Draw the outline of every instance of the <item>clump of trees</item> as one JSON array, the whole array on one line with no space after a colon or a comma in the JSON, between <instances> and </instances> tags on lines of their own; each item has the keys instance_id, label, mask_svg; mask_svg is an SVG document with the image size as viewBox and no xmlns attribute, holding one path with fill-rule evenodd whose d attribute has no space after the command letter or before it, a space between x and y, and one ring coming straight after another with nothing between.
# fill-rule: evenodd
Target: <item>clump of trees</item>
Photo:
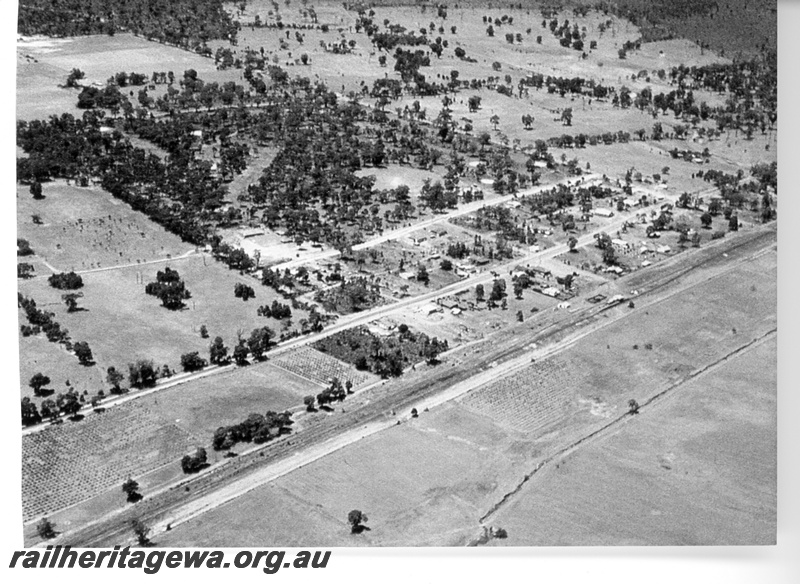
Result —
<instances>
[{"instance_id":1,"label":"clump of trees","mask_svg":"<svg viewBox=\"0 0 800 584\"><path fill-rule=\"evenodd\" d=\"M246 301L250 298L255 298L255 292L252 287L242 283L237 283L234 288L234 294L236 298L240 298Z\"/></svg>"},{"instance_id":2,"label":"clump of trees","mask_svg":"<svg viewBox=\"0 0 800 584\"><path fill-rule=\"evenodd\" d=\"M419 332L413 332L405 325L400 325L390 336L380 337L372 333L365 327L357 327L342 331L318 341L312 346L341 360L354 364L359 370L368 370L384 378L400 376L407 366L423 360L431 364L436 364L438 355L448 349L448 343Z\"/></svg>"},{"instance_id":3,"label":"clump of trees","mask_svg":"<svg viewBox=\"0 0 800 584\"><path fill-rule=\"evenodd\" d=\"M368 521L368 517L361 510L353 509L348 514L347 519L351 529L351 534L359 534L368 529L364 524Z\"/></svg>"},{"instance_id":4,"label":"clump of trees","mask_svg":"<svg viewBox=\"0 0 800 584\"><path fill-rule=\"evenodd\" d=\"M264 317L273 318L280 320L284 318L291 318L292 314L291 308L286 304L279 303L277 300L273 300L272 306L266 305L260 306L257 310L257 314Z\"/></svg>"},{"instance_id":5,"label":"clump of trees","mask_svg":"<svg viewBox=\"0 0 800 584\"><path fill-rule=\"evenodd\" d=\"M185 306L184 300L191 298L191 293L186 289L185 284L176 270L166 267L164 271L158 271L156 277L156 281L148 283L145 288L145 293L157 297L162 301L162 305L170 310L179 310Z\"/></svg>"},{"instance_id":6,"label":"clump of trees","mask_svg":"<svg viewBox=\"0 0 800 584\"><path fill-rule=\"evenodd\" d=\"M378 287L372 284L365 277L357 277L345 280L338 286L318 292L315 297L316 301L321 303L326 310L343 314L348 314L368 309L380 302L381 298Z\"/></svg>"},{"instance_id":7,"label":"clump of trees","mask_svg":"<svg viewBox=\"0 0 800 584\"><path fill-rule=\"evenodd\" d=\"M208 365L208 361L200 356L198 351L194 351L192 352L186 353L181 356L181 365L184 371L188 372L192 372L200 370L204 368Z\"/></svg>"},{"instance_id":8,"label":"clump of trees","mask_svg":"<svg viewBox=\"0 0 800 584\"><path fill-rule=\"evenodd\" d=\"M48 279L49 284L53 287L62 290L75 290L83 287L83 281L80 275L77 274L73 271L65 273L52 274Z\"/></svg>"},{"instance_id":9,"label":"clump of trees","mask_svg":"<svg viewBox=\"0 0 800 584\"><path fill-rule=\"evenodd\" d=\"M207 453L205 449L200 447L192 454L188 454L183 457L181 461L181 465L182 469L185 474L193 474L198 472L208 466L207 459Z\"/></svg>"},{"instance_id":10,"label":"clump of trees","mask_svg":"<svg viewBox=\"0 0 800 584\"><path fill-rule=\"evenodd\" d=\"M139 491L139 483L133 479L129 477L122 485L122 491L126 494L127 502L131 503L135 503L141 500L143 497Z\"/></svg>"},{"instance_id":11,"label":"clump of trees","mask_svg":"<svg viewBox=\"0 0 800 584\"><path fill-rule=\"evenodd\" d=\"M230 426L222 426L215 431L212 442L213 450L227 450L240 442L253 442L257 444L264 443L290 431L293 423L290 412L277 413L273 411L267 411L264 415L256 413L250 414L243 422Z\"/></svg>"}]
</instances>

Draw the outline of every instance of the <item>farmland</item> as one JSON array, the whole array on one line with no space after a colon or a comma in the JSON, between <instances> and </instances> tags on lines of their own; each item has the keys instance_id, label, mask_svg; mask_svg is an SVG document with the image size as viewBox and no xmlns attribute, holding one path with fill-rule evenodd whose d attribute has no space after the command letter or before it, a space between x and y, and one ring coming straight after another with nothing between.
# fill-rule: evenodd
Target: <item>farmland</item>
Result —
<instances>
[{"instance_id":1,"label":"farmland","mask_svg":"<svg viewBox=\"0 0 800 584\"><path fill-rule=\"evenodd\" d=\"M480 532L477 520L517 487L529 471L550 460L532 481L559 481L541 493L527 485L485 523L509 530L509 545L546 545L552 543L700 543L706 541L759 542L774 529L774 505L763 520L758 507L774 500L774 438L765 436L774 425L774 376L765 373L774 358L774 283L775 254L769 251L737 265L711 280L689 281L662 301L658 300L584 336L567 351L482 387L406 423L366 439L251 492L164 536L165 546L198 543L279 541L291 524L291 542L321 541L328 545L466 545ZM763 470L747 470L747 487L728 490L726 497L740 497L737 517L708 504L702 515L709 523L700 530L692 521L692 494L711 486L711 493L724 492L735 472L717 458L720 474L703 469L700 452L707 436L711 450L727 457L737 451L708 428L709 419L727 436L747 424L758 426L737 435L739 442L754 436L758 444L745 449ZM670 400L627 421L607 439L621 443L595 461L592 454L604 442L594 441L584 451L551 460L554 453L625 414L631 396L641 403L673 386ZM353 506L371 510L369 531L356 538L349 535L340 518ZM256 505L277 505L284 509L277 523L262 524L254 531L240 529ZM621 504L626 499L621 493L632 464L649 469L639 484L633 510ZM666 501L648 497L658 474L671 472L680 497L661 485ZM597 516L592 473L601 473L601 493L609 492L608 512ZM738 354L721 366L728 373L719 377L703 370L731 353ZM743 302L756 286L762 295L762 303ZM722 535L729 521L741 521L736 534ZM746 369L752 373L730 387L729 378ZM559 536L558 520L571 521L567 536ZM534 518L538 512L550 523L541 533ZM748 422L744 413L758 399L757 415ZM688 328L684 320L701 314L700 327ZM640 349L633 349L634 336L648 331ZM688 475L669 470L686 459ZM731 314L714 309L721 304L742 309ZM709 345L708 338L723 337L721 330L728 330L723 343ZM690 298L699 312L679 310ZM757 378L758 396L744 392ZM740 425L722 429L731 416ZM309 518L301 515L304 508L316 509ZM758 528L752 539L745 534L749 527ZM667 513L670 500L681 507ZM518 507L526 519L514 518ZM583 525L592 516L591 531Z\"/></svg>"},{"instance_id":2,"label":"farmland","mask_svg":"<svg viewBox=\"0 0 800 584\"><path fill-rule=\"evenodd\" d=\"M768 543L774 539L774 339L777 328L777 58L770 42L756 49L754 39L723 46L724 31L695 40L714 15L727 31L737 20L728 3L676 3L671 21L664 2L646 8L631 0L605 7L425 5L271 1L203 2L188 16L186 0L155 0L147 13L99 13L78 0L54 23L41 22L49 3L35 0L21 12L17 48L17 251L25 538L38 545L34 522L49 514L73 546L124 543L131 535L127 520L144 520L158 545L494 545L487 528L507 528L508 544L611 543ZM740 449L757 462L728 502L740 512L707 511L695 524L693 494L731 491L734 448L751 436L756 443ZM730 376L749 367L760 401L749 420L743 386ZM208 466L185 476L179 459L200 445L208 449ZM633 500L623 513L610 503L595 511L592 472L599 476L597 498L622 499L629 481ZM140 482L146 502L127 507L119 486L129 476ZM354 507L371 516L366 530L351 534L345 518ZM647 499L651 489L676 504L674 517ZM650 489L665 471L675 483ZM742 27L761 39L769 26Z\"/></svg>"},{"instance_id":3,"label":"farmland","mask_svg":"<svg viewBox=\"0 0 800 584\"><path fill-rule=\"evenodd\" d=\"M513 502L491 519L508 529L507 545L647 545L668 541L676 545L775 544L776 503L775 372L764 364L773 362L777 343L774 337L729 361L725 367L688 383L675 398L660 404L647 418L629 422L613 435L559 459L536 478L535 484L524 488Z\"/></svg>"}]
</instances>

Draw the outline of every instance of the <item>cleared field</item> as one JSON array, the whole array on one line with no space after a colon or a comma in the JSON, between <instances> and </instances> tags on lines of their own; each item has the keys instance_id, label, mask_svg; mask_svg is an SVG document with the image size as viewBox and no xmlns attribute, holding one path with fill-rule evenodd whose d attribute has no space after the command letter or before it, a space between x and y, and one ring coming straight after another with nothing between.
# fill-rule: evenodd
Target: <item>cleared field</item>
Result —
<instances>
[{"instance_id":1,"label":"cleared field","mask_svg":"<svg viewBox=\"0 0 800 584\"><path fill-rule=\"evenodd\" d=\"M167 390L142 399L160 412L165 423L174 423L191 434L201 443L208 445L215 430L221 426L239 423L251 413L263 414L269 410L281 412L302 404L302 399L305 395L318 393L319 387L302 378L275 366L270 362L234 369L229 372L201 379L190 384Z\"/></svg>"},{"instance_id":2,"label":"cleared field","mask_svg":"<svg viewBox=\"0 0 800 584\"><path fill-rule=\"evenodd\" d=\"M447 406L411 422L366 439L269 484L263 485L232 503L209 512L159 537L159 542L169 546L204 545L305 545L309 542L338 546L463 545L474 532L474 513L506 486L501 476L510 472L517 453L504 433L490 423L460 408ZM369 531L353 537L346 522L347 513L354 508L362 509L369 517ZM252 517L266 508L275 510L268 521L252 522ZM509 458L498 452L509 448ZM528 444L527 451L535 452L535 448Z\"/></svg>"},{"instance_id":3,"label":"cleared field","mask_svg":"<svg viewBox=\"0 0 800 584\"><path fill-rule=\"evenodd\" d=\"M104 83L108 78L121 71L142 73L150 76L153 71L172 71L179 80L186 69L194 69L203 80L222 82L232 80L240 81L241 73L237 71L217 71L213 60L193 53L126 34L116 34L112 36L102 35L54 39L42 37L23 38L17 43L18 62L21 66L18 71L17 100L17 119L41 119L67 112L79 116L83 112L76 107L79 90L61 88L72 69L77 67L85 73L84 84ZM158 85L153 97L166 91L166 85Z\"/></svg>"},{"instance_id":4,"label":"cleared field","mask_svg":"<svg viewBox=\"0 0 800 584\"><path fill-rule=\"evenodd\" d=\"M776 338L769 340L729 361L725 366L682 386L678 394L622 426L619 431L569 455L540 472L492 521L507 528L509 536L506 541L493 540L499 545L768 545L776 543L776 506L777 447L776 434Z\"/></svg>"},{"instance_id":5,"label":"cleared field","mask_svg":"<svg viewBox=\"0 0 800 584\"><path fill-rule=\"evenodd\" d=\"M17 216L18 236L29 241L37 256L55 269L63 271L79 271L119 265L133 264L180 255L195 248L185 243L124 203L115 199L101 188L95 186L83 188L59 180L43 184L44 200L34 200L26 186L17 185ZM37 273L48 275L50 270L44 272L38 267ZM34 215L38 216L40 224L34 222Z\"/></svg>"},{"instance_id":6,"label":"cleared field","mask_svg":"<svg viewBox=\"0 0 800 584\"><path fill-rule=\"evenodd\" d=\"M44 389L52 390L57 394L73 388L82 394L85 390L93 395L101 388L105 387L104 381L105 371L96 366L82 366L75 355L66 351L62 344L49 342L43 334L36 336L24 337L18 333L18 344L21 357L19 363L21 397L29 397L38 403L40 398L34 397L32 388L27 385L32 376L40 372L51 378L51 382ZM19 323L27 323L25 316L22 312L19 317ZM85 340L73 336L74 340L78 341Z\"/></svg>"},{"instance_id":7,"label":"cleared field","mask_svg":"<svg viewBox=\"0 0 800 584\"><path fill-rule=\"evenodd\" d=\"M366 371L360 371L350 364L307 346L303 346L284 353L271 361L275 366L309 380L321 386L327 386L335 377L341 382L351 381L355 390L377 381L378 377Z\"/></svg>"},{"instance_id":8,"label":"cleared field","mask_svg":"<svg viewBox=\"0 0 800 584\"><path fill-rule=\"evenodd\" d=\"M73 339L89 341L97 366L103 369L112 366L125 371L127 364L141 358L152 359L159 366L166 364L179 371L181 354L196 350L207 359L209 344L217 336L221 336L231 353L239 333L247 336L255 327L270 326L278 336L284 330L288 322L257 316L256 311L261 304L270 304L274 299L283 300L272 290L261 286L251 278L242 276L211 259L198 256L191 256L181 260L84 274L83 296L78 302L84 310L68 314L61 298L62 291L51 288L44 277L19 282L22 293L34 298L40 306L56 313L56 319L69 330ZM165 265L178 270L192 296L183 310L171 311L163 307L158 299L144 293L145 283L155 281L157 271L164 270ZM256 297L246 302L234 297L234 285L241 282L256 289ZM292 314L293 327L307 314L297 309ZM202 339L198 330L205 323L210 339Z\"/></svg>"}]
</instances>

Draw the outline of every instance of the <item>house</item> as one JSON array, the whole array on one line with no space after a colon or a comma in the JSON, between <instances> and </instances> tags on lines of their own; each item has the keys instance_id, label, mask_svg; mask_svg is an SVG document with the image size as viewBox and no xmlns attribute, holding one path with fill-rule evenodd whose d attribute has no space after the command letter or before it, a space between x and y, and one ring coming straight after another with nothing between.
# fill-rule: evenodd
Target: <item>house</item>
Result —
<instances>
[{"instance_id":1,"label":"house","mask_svg":"<svg viewBox=\"0 0 800 584\"><path fill-rule=\"evenodd\" d=\"M461 314L462 310L461 308L455 307L451 309L451 314L454 315L458 316L457 315Z\"/></svg>"},{"instance_id":2,"label":"house","mask_svg":"<svg viewBox=\"0 0 800 584\"><path fill-rule=\"evenodd\" d=\"M622 250L626 250L631 248L632 247L630 243L625 241L621 239L615 238L616 239L612 239L612 245Z\"/></svg>"},{"instance_id":3,"label":"house","mask_svg":"<svg viewBox=\"0 0 800 584\"><path fill-rule=\"evenodd\" d=\"M411 280L416 278L416 273L412 271L403 271L405 272L401 272L397 275L402 278L406 280Z\"/></svg>"},{"instance_id":4,"label":"house","mask_svg":"<svg viewBox=\"0 0 800 584\"><path fill-rule=\"evenodd\" d=\"M437 304L433 303L427 303L418 309L419 312L425 315L430 315L434 313L441 312L443 311L442 307Z\"/></svg>"},{"instance_id":5,"label":"house","mask_svg":"<svg viewBox=\"0 0 800 584\"><path fill-rule=\"evenodd\" d=\"M571 305L570 303L565 301L558 304L557 307L559 309L568 309Z\"/></svg>"},{"instance_id":6,"label":"house","mask_svg":"<svg viewBox=\"0 0 800 584\"><path fill-rule=\"evenodd\" d=\"M529 246L529 252L532 253L538 253L540 250L540 246L538 245L533 245Z\"/></svg>"},{"instance_id":7,"label":"house","mask_svg":"<svg viewBox=\"0 0 800 584\"><path fill-rule=\"evenodd\" d=\"M608 208L594 208L592 211L594 215L608 218L613 216L614 214L612 210Z\"/></svg>"},{"instance_id":8,"label":"house","mask_svg":"<svg viewBox=\"0 0 800 584\"><path fill-rule=\"evenodd\" d=\"M457 300L453 298L445 297L447 298L441 298L437 300L437 303L444 308L450 310L457 308L459 304Z\"/></svg>"},{"instance_id":9,"label":"house","mask_svg":"<svg viewBox=\"0 0 800 584\"><path fill-rule=\"evenodd\" d=\"M670 253L671 249L670 246L666 245L662 245L657 248L657 252L662 254L666 254Z\"/></svg>"},{"instance_id":10,"label":"house","mask_svg":"<svg viewBox=\"0 0 800 584\"><path fill-rule=\"evenodd\" d=\"M642 267L647 267L653 264L648 260L644 260L641 264Z\"/></svg>"},{"instance_id":11,"label":"house","mask_svg":"<svg viewBox=\"0 0 800 584\"><path fill-rule=\"evenodd\" d=\"M488 258L484 257L481 257L473 259L474 264L478 266L482 266L487 264L491 261Z\"/></svg>"},{"instance_id":12,"label":"house","mask_svg":"<svg viewBox=\"0 0 800 584\"><path fill-rule=\"evenodd\" d=\"M547 296L555 298L559 295L560 291L558 288L553 287L549 287L542 290L541 289L541 293Z\"/></svg>"},{"instance_id":13,"label":"house","mask_svg":"<svg viewBox=\"0 0 800 584\"><path fill-rule=\"evenodd\" d=\"M264 230L261 228L250 228L244 229L239 231L238 234L241 238L245 239L247 238L259 236L264 234Z\"/></svg>"}]
</instances>

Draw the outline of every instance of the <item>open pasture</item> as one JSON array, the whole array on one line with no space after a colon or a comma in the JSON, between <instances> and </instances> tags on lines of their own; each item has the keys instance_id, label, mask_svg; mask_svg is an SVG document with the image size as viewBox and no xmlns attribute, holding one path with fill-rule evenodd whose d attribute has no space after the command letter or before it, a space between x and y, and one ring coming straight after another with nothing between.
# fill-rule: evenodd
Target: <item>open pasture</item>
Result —
<instances>
[{"instance_id":1,"label":"open pasture","mask_svg":"<svg viewBox=\"0 0 800 584\"><path fill-rule=\"evenodd\" d=\"M230 545L307 545L311 542L337 546L363 546L464 545L474 534L476 509L486 505L511 484L505 477L513 474L513 465L525 451L535 456L537 448L529 443L522 449L499 428L462 408L447 405L400 426L367 438L250 492L231 503L211 511L159 537L163 545L214 545L220 541ZM347 513L354 508L360 509L369 516L368 530L357 536L351 535L346 521ZM251 522L251 518L265 508L274 509L269 521Z\"/></svg>"},{"instance_id":2,"label":"open pasture","mask_svg":"<svg viewBox=\"0 0 800 584\"><path fill-rule=\"evenodd\" d=\"M19 368L21 397L28 397L38 404L43 399L52 399L59 393L66 393L71 387L82 394L86 390L91 397L100 389L105 387L105 371L96 366L87 367L80 364L76 356L65 349L61 344L49 342L44 334L26 337L19 334L18 344L20 353ZM52 380L44 389L53 391L55 395L48 395L41 398L34 396L32 388L28 385L29 381L36 373L42 373ZM24 313L20 311L19 323L27 323ZM74 341L86 340L77 336L70 330ZM51 307L41 307L52 311Z\"/></svg>"},{"instance_id":3,"label":"open pasture","mask_svg":"<svg viewBox=\"0 0 800 584\"><path fill-rule=\"evenodd\" d=\"M62 291L51 288L44 277L19 282L20 290L54 313L58 321L69 330L73 339L87 341L93 350L96 366L104 370L109 366L126 369L127 364L141 358L152 359L158 367L167 363L171 369L180 370L180 356L194 350L208 359L208 346L217 335L222 337L231 354L239 333L246 336L256 327L270 326L277 335L296 326L306 315L304 311L293 309L291 322L258 316L256 311L260 305L284 300L275 292L207 257L190 256L181 260L83 274L84 285L78 305L85 310L69 313L61 300ZM172 311L164 308L158 298L145 294L145 284L155 281L157 272L166 266L177 270L192 295L182 310ZM236 282L253 286L257 296L245 302L233 296ZM199 330L205 324L209 334L208 340L201 338Z\"/></svg>"},{"instance_id":4,"label":"open pasture","mask_svg":"<svg viewBox=\"0 0 800 584\"><path fill-rule=\"evenodd\" d=\"M544 468L491 521L507 528L509 538L491 545L531 546L545 545L774 545L777 515L776 486L776 340L774 336L709 373L690 381L665 401L631 419L612 434L578 450Z\"/></svg>"},{"instance_id":5,"label":"open pasture","mask_svg":"<svg viewBox=\"0 0 800 584\"><path fill-rule=\"evenodd\" d=\"M85 78L79 82L86 85L94 83L105 84L106 80L121 71L142 73L149 77L154 71L172 71L177 79L181 79L185 70L194 69L200 78L208 82L241 81L241 73L237 71L217 71L213 60L188 51L139 38L131 34L122 33L111 36L100 35L55 39L40 37L19 39L16 51L25 62L18 72L17 101L17 119L41 119L67 112L80 116L83 112L76 107L79 90L62 88L71 70L76 67L85 73ZM153 97L166 92L166 85L158 85L149 94ZM134 96L143 87L128 87Z\"/></svg>"},{"instance_id":6,"label":"open pasture","mask_svg":"<svg viewBox=\"0 0 800 584\"><path fill-rule=\"evenodd\" d=\"M100 187L81 187L59 180L43 184L44 199L35 201L25 185L17 185L17 214L18 236L29 241L37 256L55 269L62 271L79 271L138 263L178 256L194 249L192 245L185 243L121 201L115 199ZM37 274L49 275L48 271L37 268ZM34 222L33 216L38 216L39 224Z\"/></svg>"},{"instance_id":7,"label":"open pasture","mask_svg":"<svg viewBox=\"0 0 800 584\"><path fill-rule=\"evenodd\" d=\"M776 309L776 254L768 252L704 283L691 287L655 304L643 307L639 304L632 310L621 304L614 311L636 311L627 317L579 340L564 356L570 375L570 382L585 399L596 399L625 409L628 399L644 400L693 371L715 362L742 345L765 334L777 326Z\"/></svg>"},{"instance_id":8,"label":"open pasture","mask_svg":"<svg viewBox=\"0 0 800 584\"><path fill-rule=\"evenodd\" d=\"M252 413L264 414L268 410L282 412L302 404L304 395L317 394L319 387L305 379L276 366L271 361L235 369L195 381L187 385L180 385L141 399L144 403L157 410L165 423L173 423L185 431L191 433L199 443L209 446L214 431L220 427L239 423ZM215 453L210 459L220 457L222 453Z\"/></svg>"}]
</instances>

